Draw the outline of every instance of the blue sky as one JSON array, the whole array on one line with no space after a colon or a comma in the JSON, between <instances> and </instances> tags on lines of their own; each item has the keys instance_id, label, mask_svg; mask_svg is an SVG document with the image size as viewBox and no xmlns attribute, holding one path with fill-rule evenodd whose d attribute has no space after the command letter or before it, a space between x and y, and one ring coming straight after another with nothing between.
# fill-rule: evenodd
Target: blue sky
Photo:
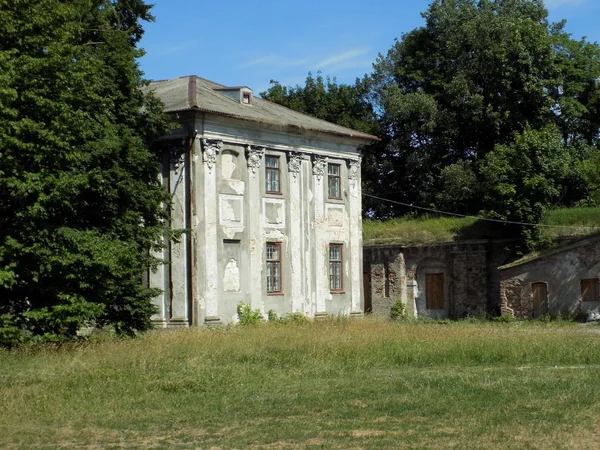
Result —
<instances>
[{"instance_id":1,"label":"blue sky","mask_svg":"<svg viewBox=\"0 0 600 450\"><path fill-rule=\"evenodd\" d=\"M425 23L419 14L428 7L430 0L304 0L300 1L278 0L226 0L222 1L182 0L148 0L155 4L153 11L157 22L145 24L146 33L141 45L148 53L139 61L147 79L159 80L194 74L225 85L246 85L258 92L266 90L272 78L284 85L303 84L308 72L320 71L325 75L335 76L339 82L349 83L369 72L379 53L385 54L397 37ZM567 30L576 38L587 37L589 41L600 41L600 0L545 0L552 21L567 20Z\"/></svg>"}]
</instances>

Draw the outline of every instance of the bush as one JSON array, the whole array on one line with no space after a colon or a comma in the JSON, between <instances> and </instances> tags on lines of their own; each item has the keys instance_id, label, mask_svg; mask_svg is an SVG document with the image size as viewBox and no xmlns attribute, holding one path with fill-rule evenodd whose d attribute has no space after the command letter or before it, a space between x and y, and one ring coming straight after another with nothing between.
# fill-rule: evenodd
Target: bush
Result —
<instances>
[{"instance_id":1,"label":"bush","mask_svg":"<svg viewBox=\"0 0 600 450\"><path fill-rule=\"evenodd\" d=\"M397 298L391 309L390 315L392 319L398 320L403 320L407 318L408 314L406 304L399 298Z\"/></svg>"},{"instance_id":2,"label":"bush","mask_svg":"<svg viewBox=\"0 0 600 450\"><path fill-rule=\"evenodd\" d=\"M280 317L272 310L268 310L268 322L289 324L290 323L310 323L310 319L306 316L300 312L287 313Z\"/></svg>"},{"instance_id":3,"label":"bush","mask_svg":"<svg viewBox=\"0 0 600 450\"><path fill-rule=\"evenodd\" d=\"M264 318L261 311L257 309L252 310L250 305L244 302L240 302L237 307L237 312L240 325L254 325L263 322Z\"/></svg>"}]
</instances>

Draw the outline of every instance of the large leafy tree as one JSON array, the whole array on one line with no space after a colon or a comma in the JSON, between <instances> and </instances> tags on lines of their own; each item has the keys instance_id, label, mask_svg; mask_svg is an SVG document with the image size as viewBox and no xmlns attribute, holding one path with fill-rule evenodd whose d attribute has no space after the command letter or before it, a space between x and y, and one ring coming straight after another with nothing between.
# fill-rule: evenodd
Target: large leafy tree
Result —
<instances>
[{"instance_id":1,"label":"large leafy tree","mask_svg":"<svg viewBox=\"0 0 600 450\"><path fill-rule=\"evenodd\" d=\"M149 251L158 244L164 227L160 204L167 199L158 182L159 168L157 159L149 150L151 142L168 130L159 102L141 90L144 84L136 59L142 54L137 45L143 33L141 22L151 20L150 7L141 0L0 0L0 339L21 339L28 335L52 338L72 337L85 323L110 324L123 334L147 329L152 311L151 298L155 293L141 284L141 276L147 268L157 263Z\"/></svg>"},{"instance_id":2,"label":"large leafy tree","mask_svg":"<svg viewBox=\"0 0 600 450\"><path fill-rule=\"evenodd\" d=\"M435 0L424 13L425 25L406 34L385 55L378 58L372 75L373 95L381 112L382 124L391 141L385 156L393 161L394 173L385 184L393 193L388 198L464 213L476 214L500 206L486 202L489 181L481 166L487 155L511 145L526 130L541 130L553 124L557 126L563 148L583 160L598 141L598 108L600 48L595 44L573 40L563 30L564 23L550 25L542 0ZM547 197L544 206L561 201L568 204L586 196L586 188L578 176L563 176L560 197Z\"/></svg>"},{"instance_id":3,"label":"large leafy tree","mask_svg":"<svg viewBox=\"0 0 600 450\"><path fill-rule=\"evenodd\" d=\"M504 158L487 155L521 147L516 140L537 141L531 137L538 132L545 137L552 128L563 149L550 155L560 159L550 166L571 170L556 179L559 195L521 199L537 205L536 211L552 205L570 205L582 200L596 201L599 189L593 182L597 177L600 118L600 47L584 40L573 40L564 30L565 22L550 24L542 0L434 0L423 14L426 24L402 36L385 55L379 55L372 74L346 88L353 98L351 105L337 102L325 84L309 77L304 87L284 88L277 84L270 89L267 98L303 112L348 126L360 126L367 111L372 132L378 132L383 141L364 150L363 178L365 192L384 197L392 202L365 200L367 213L381 218L412 212L410 204L469 214L488 214L497 218L533 220L540 214L526 214L517 208L508 212L497 194L499 186L490 186L489 165ZM573 160L571 166L560 164L565 153ZM374 114L379 120L379 130L370 121ZM516 179L512 188L518 188L520 181Z\"/></svg>"}]
</instances>

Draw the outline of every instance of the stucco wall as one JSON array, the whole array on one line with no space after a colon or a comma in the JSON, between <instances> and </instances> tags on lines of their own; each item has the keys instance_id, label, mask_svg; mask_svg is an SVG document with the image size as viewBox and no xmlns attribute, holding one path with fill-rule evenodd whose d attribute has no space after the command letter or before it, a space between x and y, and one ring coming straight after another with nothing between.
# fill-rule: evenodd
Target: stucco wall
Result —
<instances>
[{"instance_id":1,"label":"stucco wall","mask_svg":"<svg viewBox=\"0 0 600 450\"><path fill-rule=\"evenodd\" d=\"M535 259L518 264L501 268L500 292L502 313L513 315L519 318L532 318L533 314L532 293L532 283L546 283L547 289L547 303L549 315L555 316L559 314L567 316L585 316L590 312L600 312L600 301L581 302L581 279L600 278L600 240L596 238L590 238L542 255Z\"/></svg>"},{"instance_id":2,"label":"stucco wall","mask_svg":"<svg viewBox=\"0 0 600 450\"><path fill-rule=\"evenodd\" d=\"M164 256L170 263L149 275L150 284L164 290L155 300L160 312L153 319L162 326L171 326L177 323L200 325L236 321L236 306L243 301L266 314L270 309L279 314L300 312L308 316L331 314L362 314L364 306L362 295L362 237L359 141L341 137L297 130L292 134L280 130L208 114L189 114L188 124L170 135L171 151L174 143L186 142L186 150L177 162L166 156L163 182L173 195L172 223L187 230L180 244L169 244ZM282 293L272 294L266 291L266 242L281 243ZM343 290L333 293L329 286L329 244L341 244L343 251ZM266 193L264 164L266 155L279 158L280 193ZM340 198L329 198L327 188L327 163L340 164Z\"/></svg>"}]
</instances>

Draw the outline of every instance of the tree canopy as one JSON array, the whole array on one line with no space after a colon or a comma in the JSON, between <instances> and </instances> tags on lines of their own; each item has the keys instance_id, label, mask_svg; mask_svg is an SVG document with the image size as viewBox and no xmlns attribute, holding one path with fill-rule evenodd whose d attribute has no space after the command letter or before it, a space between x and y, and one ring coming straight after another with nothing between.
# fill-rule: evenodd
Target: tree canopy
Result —
<instances>
[{"instance_id":1,"label":"tree canopy","mask_svg":"<svg viewBox=\"0 0 600 450\"><path fill-rule=\"evenodd\" d=\"M354 104L363 106L357 117L368 111L376 115L382 142L364 150L363 179L366 191L394 201L465 214L484 214L498 218L536 222L541 215L520 210L518 205L530 204L536 212L550 206L571 205L597 197L597 190L588 181L596 178L594 167L600 142L600 47L584 40L574 40L564 30L565 22L550 23L542 0L434 0L423 14L426 24L401 36L386 54L378 57L373 66L373 72L345 89L357 96ZM491 177L509 160L516 164L518 158L507 155L523 151L536 161L535 152L542 152L540 164L527 164L529 172L514 171L504 177ZM408 213L412 209L392 203L365 201L368 214L383 218ZM550 194L540 196L537 189L522 191L523 182L539 178L547 181ZM288 106L295 107L291 99L312 94L308 86L287 91Z\"/></svg>"},{"instance_id":2,"label":"tree canopy","mask_svg":"<svg viewBox=\"0 0 600 450\"><path fill-rule=\"evenodd\" d=\"M152 142L167 131L168 126L158 101L140 90L145 84L135 59L142 55L137 45L143 33L141 22L153 19L144 0L0 0L0 340L15 341L38 335L52 340L73 336L84 324L113 325L118 332L131 333L149 328L154 292L142 285L141 278L145 270L157 263L149 251L158 246L165 227L160 206L167 199L159 181L159 162L149 149Z\"/></svg>"}]
</instances>

